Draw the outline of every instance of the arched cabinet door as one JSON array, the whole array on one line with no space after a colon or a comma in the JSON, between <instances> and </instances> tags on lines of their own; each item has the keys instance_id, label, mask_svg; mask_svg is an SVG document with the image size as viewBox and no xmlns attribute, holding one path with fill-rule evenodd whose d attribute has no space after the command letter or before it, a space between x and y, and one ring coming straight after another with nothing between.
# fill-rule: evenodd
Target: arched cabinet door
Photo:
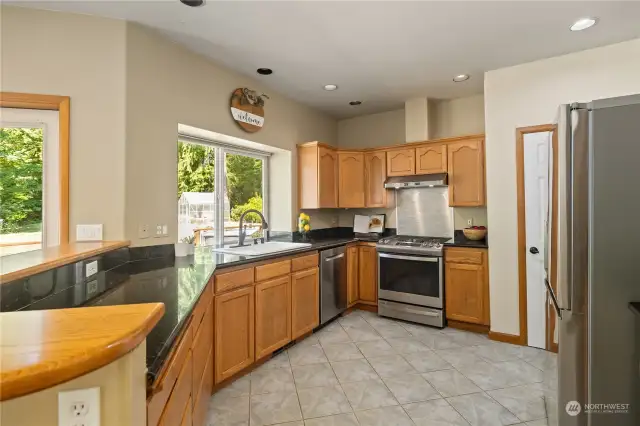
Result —
<instances>
[{"instance_id":1,"label":"arched cabinet door","mask_svg":"<svg viewBox=\"0 0 640 426\"><path fill-rule=\"evenodd\" d=\"M446 144L433 144L416 148L416 174L422 174L447 173L447 148Z\"/></svg>"},{"instance_id":2,"label":"arched cabinet door","mask_svg":"<svg viewBox=\"0 0 640 426\"><path fill-rule=\"evenodd\" d=\"M365 153L365 201L366 207L387 207L387 192L383 186L387 176L386 171L386 156L384 151Z\"/></svg>"},{"instance_id":3,"label":"arched cabinet door","mask_svg":"<svg viewBox=\"0 0 640 426\"><path fill-rule=\"evenodd\" d=\"M447 147L448 155L448 172L449 206L481 206L485 205L485 173L484 150L484 143L483 139L472 139L464 141L453 143Z\"/></svg>"},{"instance_id":4,"label":"arched cabinet door","mask_svg":"<svg viewBox=\"0 0 640 426\"><path fill-rule=\"evenodd\" d=\"M402 148L400 149L394 149L388 150L386 154L387 160L387 176L400 176L415 175L415 148Z\"/></svg>"},{"instance_id":5,"label":"arched cabinet door","mask_svg":"<svg viewBox=\"0 0 640 426\"><path fill-rule=\"evenodd\" d=\"M364 154L361 152L339 152L338 156L339 166L339 188L338 192L339 198L339 207L344 208L350 208L365 207L365 177Z\"/></svg>"}]
</instances>

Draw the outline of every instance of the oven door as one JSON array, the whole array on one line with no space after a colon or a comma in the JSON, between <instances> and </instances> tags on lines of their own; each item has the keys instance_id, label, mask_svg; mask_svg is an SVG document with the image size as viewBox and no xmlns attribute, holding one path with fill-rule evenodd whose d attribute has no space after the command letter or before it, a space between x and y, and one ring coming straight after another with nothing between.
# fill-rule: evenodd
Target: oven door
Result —
<instances>
[{"instance_id":1,"label":"oven door","mask_svg":"<svg viewBox=\"0 0 640 426\"><path fill-rule=\"evenodd\" d=\"M401 302L443 309L443 270L442 257L431 257L415 255L404 255L388 253L378 253L378 294L380 299Z\"/></svg>"}]
</instances>

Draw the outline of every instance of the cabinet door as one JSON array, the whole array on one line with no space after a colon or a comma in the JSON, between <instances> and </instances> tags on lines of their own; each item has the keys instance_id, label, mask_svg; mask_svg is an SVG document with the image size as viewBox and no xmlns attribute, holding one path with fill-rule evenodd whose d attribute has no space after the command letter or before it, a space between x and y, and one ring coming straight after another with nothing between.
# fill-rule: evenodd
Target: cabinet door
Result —
<instances>
[{"instance_id":1,"label":"cabinet door","mask_svg":"<svg viewBox=\"0 0 640 426\"><path fill-rule=\"evenodd\" d=\"M291 276L291 324L292 334L291 338L294 339L312 330L319 325L319 269L316 267L294 273Z\"/></svg>"},{"instance_id":2,"label":"cabinet door","mask_svg":"<svg viewBox=\"0 0 640 426\"><path fill-rule=\"evenodd\" d=\"M449 206L481 206L485 204L485 181L484 144L482 139L476 139L450 144L447 149L448 153Z\"/></svg>"},{"instance_id":3,"label":"cabinet door","mask_svg":"<svg viewBox=\"0 0 640 426\"><path fill-rule=\"evenodd\" d=\"M447 173L447 146L444 144L434 144L416 148L416 174Z\"/></svg>"},{"instance_id":4,"label":"cabinet door","mask_svg":"<svg viewBox=\"0 0 640 426\"><path fill-rule=\"evenodd\" d=\"M479 324L485 324L485 293L486 289L485 280L485 271L483 265L451 263L445 263L445 283L446 315L447 319Z\"/></svg>"},{"instance_id":5,"label":"cabinet door","mask_svg":"<svg viewBox=\"0 0 640 426\"><path fill-rule=\"evenodd\" d=\"M359 288L359 300L371 304L377 304L377 255L375 247L364 247L359 247L359 253L358 266L359 272L358 276Z\"/></svg>"},{"instance_id":6,"label":"cabinet door","mask_svg":"<svg viewBox=\"0 0 640 426\"><path fill-rule=\"evenodd\" d=\"M339 198L339 207L345 208L365 207L365 181L364 176L365 172L364 159L364 154L360 153L340 152L338 156L339 162L339 188L338 192Z\"/></svg>"},{"instance_id":7,"label":"cabinet door","mask_svg":"<svg viewBox=\"0 0 640 426\"><path fill-rule=\"evenodd\" d=\"M255 323L255 358L259 359L273 352L291 341L291 277L288 275L282 277L256 284L255 289L256 318Z\"/></svg>"},{"instance_id":8,"label":"cabinet door","mask_svg":"<svg viewBox=\"0 0 640 426\"><path fill-rule=\"evenodd\" d=\"M319 208L338 208L338 156L335 150L320 146L318 149L318 198Z\"/></svg>"},{"instance_id":9,"label":"cabinet door","mask_svg":"<svg viewBox=\"0 0 640 426\"><path fill-rule=\"evenodd\" d=\"M415 175L415 149L411 148L405 148L403 149L394 149L386 152L387 168L387 176L398 176Z\"/></svg>"},{"instance_id":10,"label":"cabinet door","mask_svg":"<svg viewBox=\"0 0 640 426\"><path fill-rule=\"evenodd\" d=\"M215 382L218 383L229 377L253 363L254 359L254 287L250 287L215 296Z\"/></svg>"},{"instance_id":11,"label":"cabinet door","mask_svg":"<svg viewBox=\"0 0 640 426\"><path fill-rule=\"evenodd\" d=\"M352 246L348 246L346 250L347 252L347 297L348 305L352 305L356 303L359 297L358 278L358 247L354 245Z\"/></svg>"},{"instance_id":12,"label":"cabinet door","mask_svg":"<svg viewBox=\"0 0 640 426\"><path fill-rule=\"evenodd\" d=\"M386 179L386 157L385 152L377 152L367 153L365 156L365 203L366 207L387 207L387 202L386 191L384 187L384 183Z\"/></svg>"}]
</instances>

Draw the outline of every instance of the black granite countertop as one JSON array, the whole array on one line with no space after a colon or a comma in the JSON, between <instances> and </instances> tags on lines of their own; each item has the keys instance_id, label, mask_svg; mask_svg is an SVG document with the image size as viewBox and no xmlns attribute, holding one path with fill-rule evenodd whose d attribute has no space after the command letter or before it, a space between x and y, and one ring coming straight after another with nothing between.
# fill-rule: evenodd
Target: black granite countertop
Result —
<instances>
[{"instance_id":1,"label":"black granite countertop","mask_svg":"<svg viewBox=\"0 0 640 426\"><path fill-rule=\"evenodd\" d=\"M445 246L456 247L482 248L488 248L488 239L486 236L485 239L474 241L476 240L470 240L466 238L461 230L455 230L453 239L449 241L444 243Z\"/></svg>"}]
</instances>

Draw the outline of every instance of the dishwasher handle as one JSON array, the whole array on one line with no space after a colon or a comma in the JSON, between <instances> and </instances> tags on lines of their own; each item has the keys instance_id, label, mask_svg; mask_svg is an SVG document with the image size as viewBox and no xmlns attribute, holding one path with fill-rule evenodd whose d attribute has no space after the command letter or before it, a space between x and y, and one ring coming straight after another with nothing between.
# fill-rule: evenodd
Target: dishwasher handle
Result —
<instances>
[{"instance_id":1,"label":"dishwasher handle","mask_svg":"<svg viewBox=\"0 0 640 426\"><path fill-rule=\"evenodd\" d=\"M331 261L344 257L344 253L340 253L340 254L329 257L324 260L327 262Z\"/></svg>"}]
</instances>

